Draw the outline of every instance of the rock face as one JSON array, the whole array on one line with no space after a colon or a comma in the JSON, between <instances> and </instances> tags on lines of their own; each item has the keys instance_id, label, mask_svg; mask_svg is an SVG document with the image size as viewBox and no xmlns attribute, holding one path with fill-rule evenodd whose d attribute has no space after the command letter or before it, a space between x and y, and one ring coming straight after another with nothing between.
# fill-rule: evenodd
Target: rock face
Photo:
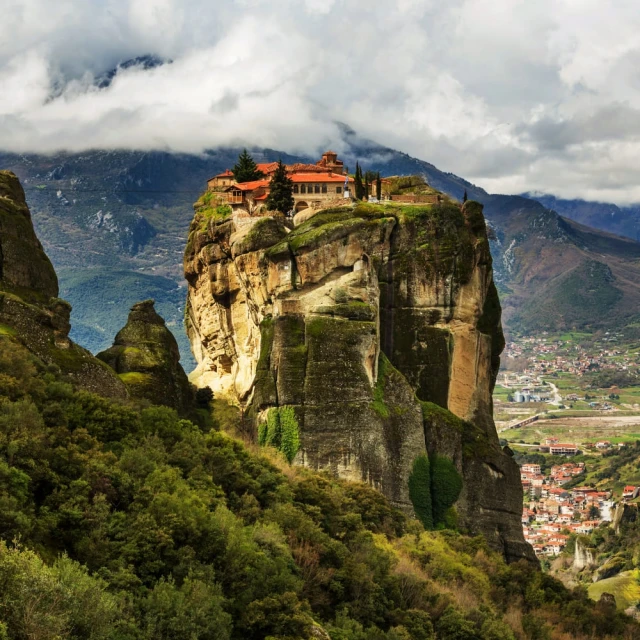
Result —
<instances>
[{"instance_id":1,"label":"rock face","mask_svg":"<svg viewBox=\"0 0 640 640\"><path fill-rule=\"evenodd\" d=\"M127 390L112 370L69 339L71 306L66 302L58 298L58 280L52 265L35 234L23 190L16 176L9 171L0 171L0 333L18 339L31 351L48 364L55 364L81 388L109 397L127 398Z\"/></svg>"},{"instance_id":2,"label":"rock face","mask_svg":"<svg viewBox=\"0 0 640 640\"><path fill-rule=\"evenodd\" d=\"M187 377L180 363L180 354L176 339L166 326L164 320L155 310L153 300L148 300L134 305L130 312L126 326L117 334L113 347L100 353L96 356L114 369L127 387L131 396L135 398L146 399L153 403L168 406L175 409L182 414L186 414L193 406L193 392Z\"/></svg>"},{"instance_id":3,"label":"rock face","mask_svg":"<svg viewBox=\"0 0 640 640\"><path fill-rule=\"evenodd\" d=\"M185 274L188 281L187 329L198 364L192 380L244 405L249 428L256 431L271 407L293 406L299 427L300 447L294 462L374 485L399 507L412 512L407 482L417 455L447 455L463 478L463 489L456 504L459 527L483 535L510 560L535 557L524 541L520 524L522 497L518 466L500 447L492 417L492 392L504 343L500 321L501 309L492 277L491 259L481 205L469 201L462 208L454 204L416 206L362 205L321 211L290 231L276 218L209 217L197 211L185 255Z\"/></svg>"},{"instance_id":4,"label":"rock face","mask_svg":"<svg viewBox=\"0 0 640 640\"><path fill-rule=\"evenodd\" d=\"M638 508L637 504L618 503L615 510L611 526L614 528L616 534L620 534L621 527L623 524L632 523L636 521L638 517Z\"/></svg>"}]
</instances>

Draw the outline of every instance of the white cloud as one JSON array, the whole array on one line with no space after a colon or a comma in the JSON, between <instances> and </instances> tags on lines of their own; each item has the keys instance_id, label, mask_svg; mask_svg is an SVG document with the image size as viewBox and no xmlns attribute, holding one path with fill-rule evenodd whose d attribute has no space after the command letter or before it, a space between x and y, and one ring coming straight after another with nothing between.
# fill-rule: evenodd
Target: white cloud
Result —
<instances>
[{"instance_id":1,"label":"white cloud","mask_svg":"<svg viewBox=\"0 0 640 640\"><path fill-rule=\"evenodd\" d=\"M540 190L562 195L612 200L621 203L639 200L640 169L635 159L640 153L640 18L635 1L565 0L452 0L447 3L425 0L232 0L214 3L201 0L0 0L0 149L22 151L79 150L89 148L157 148L197 152L217 145L244 144L314 152L337 136L333 120L344 121L371 138L430 161L496 192ZM97 90L92 79L125 59L150 53L172 60L172 64L145 71L139 68L121 69L108 88Z\"/></svg>"}]
</instances>

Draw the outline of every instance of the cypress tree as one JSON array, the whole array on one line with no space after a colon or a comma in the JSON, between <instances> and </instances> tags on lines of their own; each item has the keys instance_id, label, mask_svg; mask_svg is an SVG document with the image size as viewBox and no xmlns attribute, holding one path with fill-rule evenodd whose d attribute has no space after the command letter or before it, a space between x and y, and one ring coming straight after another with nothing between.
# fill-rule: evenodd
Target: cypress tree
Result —
<instances>
[{"instance_id":1,"label":"cypress tree","mask_svg":"<svg viewBox=\"0 0 640 640\"><path fill-rule=\"evenodd\" d=\"M466 203L468 198L466 189L464 192L463 199L463 203Z\"/></svg>"},{"instance_id":2,"label":"cypress tree","mask_svg":"<svg viewBox=\"0 0 640 640\"><path fill-rule=\"evenodd\" d=\"M364 195L364 190L362 170L359 164L360 163L356 163L356 169L354 178L354 182L355 198L358 200L362 200Z\"/></svg>"},{"instance_id":3,"label":"cypress tree","mask_svg":"<svg viewBox=\"0 0 640 640\"><path fill-rule=\"evenodd\" d=\"M238 158L238 161L232 170L235 180L239 183L248 182L260 179L264 177L264 173L260 171L252 157L245 148Z\"/></svg>"},{"instance_id":4,"label":"cypress tree","mask_svg":"<svg viewBox=\"0 0 640 640\"><path fill-rule=\"evenodd\" d=\"M463 486L462 479L452 461L444 456L436 455L431 458L431 490L433 523L438 528L447 526L448 522L448 512L457 500L462 490Z\"/></svg>"},{"instance_id":5,"label":"cypress tree","mask_svg":"<svg viewBox=\"0 0 640 640\"><path fill-rule=\"evenodd\" d=\"M376 197L379 201L381 200L382 190L382 183L380 175L378 171L376 178Z\"/></svg>"},{"instance_id":6,"label":"cypress tree","mask_svg":"<svg viewBox=\"0 0 640 640\"><path fill-rule=\"evenodd\" d=\"M413 505L416 516L427 530L433 529L433 515L432 504L430 463L429 459L426 455L422 454L414 460L412 471L408 482L410 499Z\"/></svg>"},{"instance_id":7,"label":"cypress tree","mask_svg":"<svg viewBox=\"0 0 640 640\"><path fill-rule=\"evenodd\" d=\"M293 182L286 173L286 168L280 159L277 168L271 179L269 187L270 191L266 201L267 209L271 211L276 210L286 214L293 210L294 206L293 189Z\"/></svg>"}]
</instances>

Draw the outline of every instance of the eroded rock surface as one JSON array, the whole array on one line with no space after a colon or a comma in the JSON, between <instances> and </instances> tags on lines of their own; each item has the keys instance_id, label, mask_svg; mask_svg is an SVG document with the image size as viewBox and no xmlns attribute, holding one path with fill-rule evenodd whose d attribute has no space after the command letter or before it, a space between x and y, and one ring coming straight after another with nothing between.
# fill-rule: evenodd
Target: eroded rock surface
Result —
<instances>
[{"instance_id":1,"label":"eroded rock surface","mask_svg":"<svg viewBox=\"0 0 640 640\"><path fill-rule=\"evenodd\" d=\"M422 453L445 455L453 460L465 484L456 506L460 528L482 533L511 560L534 555L524 542L520 524L522 497L518 466L500 447L493 422L491 396L504 343L500 321L501 309L492 277L491 259L481 205L469 202L462 207L452 204L418 206L362 205L322 211L290 230L274 218L209 217L196 212L185 256L185 274L189 283L187 327L198 366L192 380L242 404L250 430L255 430L270 407L294 406L300 429L301 446L295 463L330 470L342 477L371 482L400 507L411 512L407 483L415 458Z\"/></svg>"},{"instance_id":2,"label":"eroded rock surface","mask_svg":"<svg viewBox=\"0 0 640 640\"><path fill-rule=\"evenodd\" d=\"M109 397L127 398L127 390L112 370L86 350L69 340L71 306L65 301L58 298L58 281L54 269L34 231L24 192L17 177L9 171L0 171L0 334L9 335L19 340L32 352L48 364L55 364L81 388Z\"/></svg>"}]
</instances>

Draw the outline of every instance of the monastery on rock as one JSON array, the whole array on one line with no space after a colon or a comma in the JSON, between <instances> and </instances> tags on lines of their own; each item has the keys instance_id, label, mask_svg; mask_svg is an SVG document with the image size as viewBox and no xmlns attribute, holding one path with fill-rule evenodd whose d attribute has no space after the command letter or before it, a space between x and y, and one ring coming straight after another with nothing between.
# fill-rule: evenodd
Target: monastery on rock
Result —
<instances>
[{"instance_id":1,"label":"monastery on rock","mask_svg":"<svg viewBox=\"0 0 640 640\"><path fill-rule=\"evenodd\" d=\"M319 209L334 201L342 202L352 197L354 180L346 174L343 161L339 160L335 152L327 151L316 164L308 164L298 163L286 166L287 172L293 183L294 210L296 213L307 208ZM258 169L264 174L264 178L251 182L237 183L230 169L208 180L208 190L220 193L224 201L234 208L245 208L250 214L258 210L266 201L269 191L270 180L278 165L277 162L257 164Z\"/></svg>"}]
</instances>

